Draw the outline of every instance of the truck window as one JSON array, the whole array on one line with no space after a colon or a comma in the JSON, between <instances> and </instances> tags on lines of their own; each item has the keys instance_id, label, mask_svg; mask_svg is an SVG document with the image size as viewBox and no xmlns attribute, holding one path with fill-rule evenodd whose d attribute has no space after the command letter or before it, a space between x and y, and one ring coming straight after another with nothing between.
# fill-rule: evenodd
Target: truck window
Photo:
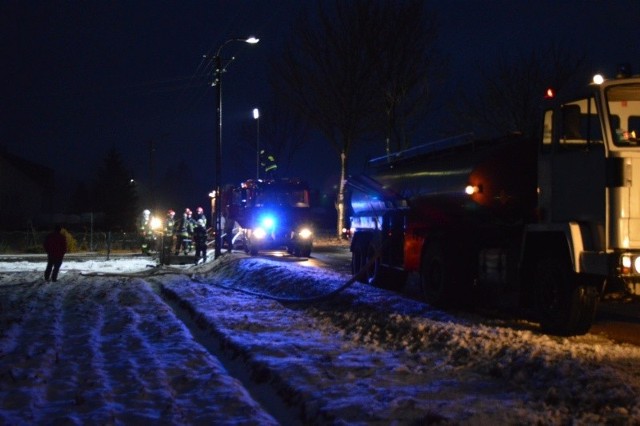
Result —
<instances>
[{"instance_id":1,"label":"truck window","mask_svg":"<svg viewBox=\"0 0 640 426\"><path fill-rule=\"evenodd\" d=\"M565 149L584 149L587 145L596 143L601 145L603 141L601 126L598 118L594 98L587 98L564 104L561 108L560 138L559 142L561 147Z\"/></svg>"},{"instance_id":2,"label":"truck window","mask_svg":"<svg viewBox=\"0 0 640 426\"><path fill-rule=\"evenodd\" d=\"M291 191L264 191L258 194L256 201L256 206L280 206L303 207L309 207L309 201L308 192L304 190L293 190Z\"/></svg>"},{"instance_id":3,"label":"truck window","mask_svg":"<svg viewBox=\"0 0 640 426\"><path fill-rule=\"evenodd\" d=\"M233 191L231 204L237 206L244 207L247 203L247 199L248 195L246 189L238 189Z\"/></svg>"},{"instance_id":4,"label":"truck window","mask_svg":"<svg viewBox=\"0 0 640 426\"><path fill-rule=\"evenodd\" d=\"M612 137L614 144L618 146L633 147L640 146L640 84L630 84L628 85L613 86L607 89L605 93L612 132Z\"/></svg>"}]
</instances>

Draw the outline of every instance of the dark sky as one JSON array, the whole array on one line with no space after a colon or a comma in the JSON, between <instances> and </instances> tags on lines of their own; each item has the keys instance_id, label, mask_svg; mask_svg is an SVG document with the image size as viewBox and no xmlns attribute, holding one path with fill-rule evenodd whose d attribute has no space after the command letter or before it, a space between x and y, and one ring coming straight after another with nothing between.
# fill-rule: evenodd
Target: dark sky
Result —
<instances>
[{"instance_id":1,"label":"dark sky","mask_svg":"<svg viewBox=\"0 0 640 426\"><path fill-rule=\"evenodd\" d=\"M240 123L252 123L251 110L266 102L267 88L266 74L269 57L276 54L300 8L309 2L296 0L158 1L46 1L6 0L0 3L0 38L2 57L2 77L0 145L14 153L55 169L57 175L89 180L111 146L122 152L135 178L144 182L150 175L149 141L156 143L156 176L164 174L168 167L185 160L193 171L192 181L184 184L204 201L214 183L215 89L203 85L186 88L201 64L202 55L213 52L228 38L255 35L262 41L254 46L236 42L225 46L223 57L236 56L223 79L223 131L224 159L241 155L255 157L255 153L233 146ZM586 51L595 71L612 75L618 62L630 62L636 72L640 70L640 2L636 0L573 0L507 1L445 0L430 2L439 19L439 48L451 58L452 87L473 84L476 66L494 57L548 44L553 38ZM328 148L309 146L292 167L292 173L306 178L316 187L324 187L337 177L339 162ZM235 180L232 161L225 161L224 180ZM374 147L361 151L362 156L383 154ZM437 130L437 122L425 127L425 137Z\"/></svg>"}]
</instances>

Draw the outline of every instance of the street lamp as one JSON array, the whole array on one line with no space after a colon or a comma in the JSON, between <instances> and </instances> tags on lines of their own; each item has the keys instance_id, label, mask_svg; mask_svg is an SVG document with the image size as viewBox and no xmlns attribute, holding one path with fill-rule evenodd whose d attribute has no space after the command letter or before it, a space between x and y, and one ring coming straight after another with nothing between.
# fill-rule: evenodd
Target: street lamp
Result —
<instances>
[{"instance_id":1,"label":"street lamp","mask_svg":"<svg viewBox=\"0 0 640 426\"><path fill-rule=\"evenodd\" d=\"M259 109L254 107L253 112L253 117L256 121L257 125L256 142L256 180L260 179L259 178L260 154L259 133L259 116L260 118Z\"/></svg>"},{"instance_id":2,"label":"street lamp","mask_svg":"<svg viewBox=\"0 0 640 426\"><path fill-rule=\"evenodd\" d=\"M216 214L215 229L215 245L214 258L217 259L221 254L221 234L222 230L221 223L221 168L222 146L222 75L225 70L222 66L221 52L224 46L231 42L245 42L251 44L256 44L260 40L254 37L250 37L245 39L241 38L233 38L226 41L218 48L215 58L214 80L214 84L217 88L217 131L215 157L215 210Z\"/></svg>"}]
</instances>

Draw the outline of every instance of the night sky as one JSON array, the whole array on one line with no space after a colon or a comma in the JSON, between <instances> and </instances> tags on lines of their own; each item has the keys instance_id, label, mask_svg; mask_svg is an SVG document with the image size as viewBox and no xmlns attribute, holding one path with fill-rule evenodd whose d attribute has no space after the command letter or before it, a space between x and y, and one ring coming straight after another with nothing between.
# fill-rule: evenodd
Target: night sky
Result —
<instances>
[{"instance_id":1,"label":"night sky","mask_svg":"<svg viewBox=\"0 0 640 426\"><path fill-rule=\"evenodd\" d=\"M214 183L215 89L192 79L201 64L203 54L213 53L226 39L254 35L261 39L258 45L235 43L225 46L222 57L236 56L223 79L223 180L233 182L243 178L230 159L241 155L255 157L255 153L235 144L239 125L253 122L252 109L267 104L268 86L266 79L269 58L277 53L299 11L311 2L295 0L261 1L256 0L200 1L42 1L6 0L0 3L0 44L2 51L2 80L0 145L10 152L54 169L59 181L72 186L72 179L89 181L110 147L120 150L135 179L145 183L153 172L157 177L184 160L194 173L184 186L194 193L194 203L204 203ZM584 50L595 71L613 75L617 63L630 62L635 72L640 72L640 4L637 0L587 1L566 0L520 1L499 1L443 0L430 3L440 25L438 46L450 59L451 89L473 85L476 66L496 56L547 45L555 39ZM307 178L316 189L325 189L337 181L339 162L331 149L310 143L291 168L291 174ZM382 155L382 146L363 148L354 154L353 169L357 172L358 157ZM425 116L425 141L438 132L438 121ZM150 168L150 142L155 146L155 170Z\"/></svg>"}]
</instances>

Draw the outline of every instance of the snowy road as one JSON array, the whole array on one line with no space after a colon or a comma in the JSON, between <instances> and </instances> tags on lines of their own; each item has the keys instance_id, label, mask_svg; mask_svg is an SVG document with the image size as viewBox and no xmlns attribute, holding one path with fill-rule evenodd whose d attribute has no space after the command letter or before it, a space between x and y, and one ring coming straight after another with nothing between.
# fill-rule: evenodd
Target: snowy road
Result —
<instances>
[{"instance_id":1,"label":"snowy road","mask_svg":"<svg viewBox=\"0 0 640 426\"><path fill-rule=\"evenodd\" d=\"M0 424L401 424L434 423L465 424L640 424L640 349L593 335L560 339L538 334L535 324L482 319L466 314L441 312L395 293L355 284L329 298L323 297L342 286L349 276L309 267L305 262L279 261L233 254L199 267L151 269L139 264L136 270L114 262L109 274L95 275L101 266L84 262L66 263L60 282L46 285L40 280L42 264L26 264L20 272L0 271Z\"/></svg>"}]
</instances>

